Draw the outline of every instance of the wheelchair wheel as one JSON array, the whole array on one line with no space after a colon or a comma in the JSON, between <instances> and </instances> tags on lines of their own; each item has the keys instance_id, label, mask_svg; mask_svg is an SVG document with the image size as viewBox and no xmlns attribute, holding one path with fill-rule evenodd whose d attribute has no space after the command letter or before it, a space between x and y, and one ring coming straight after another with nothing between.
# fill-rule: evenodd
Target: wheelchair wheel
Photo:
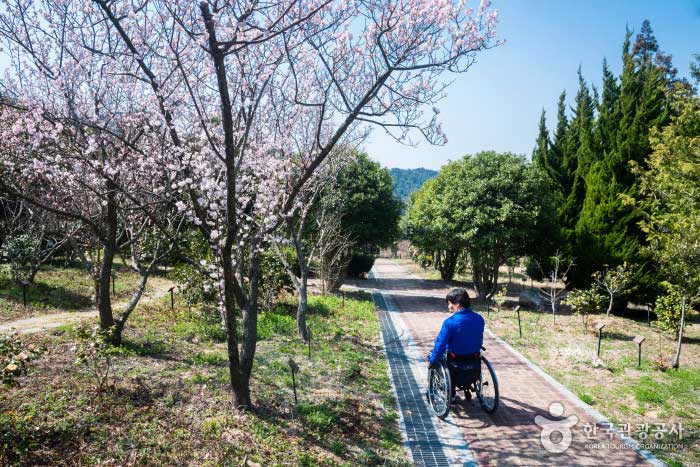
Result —
<instances>
[{"instance_id":1,"label":"wheelchair wheel","mask_svg":"<svg viewBox=\"0 0 700 467\"><path fill-rule=\"evenodd\" d=\"M429 370L428 398L431 406L438 417L444 419L449 414L451 398L451 378L447 366L441 361L436 368Z\"/></svg>"},{"instance_id":2,"label":"wheelchair wheel","mask_svg":"<svg viewBox=\"0 0 700 467\"><path fill-rule=\"evenodd\" d=\"M481 358L481 374L479 379L475 384L477 397L483 409L488 413L494 413L498 407L499 399L499 394L498 381L495 373L489 361L483 356Z\"/></svg>"}]
</instances>

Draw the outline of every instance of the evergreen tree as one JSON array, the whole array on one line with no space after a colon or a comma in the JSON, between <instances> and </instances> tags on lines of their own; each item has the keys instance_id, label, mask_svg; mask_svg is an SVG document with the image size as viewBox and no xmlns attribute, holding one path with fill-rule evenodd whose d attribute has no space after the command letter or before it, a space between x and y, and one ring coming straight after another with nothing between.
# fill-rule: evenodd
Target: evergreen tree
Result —
<instances>
[{"instance_id":1,"label":"evergreen tree","mask_svg":"<svg viewBox=\"0 0 700 467\"><path fill-rule=\"evenodd\" d=\"M560 192L563 191L564 182L563 173L564 148L566 140L569 123L566 113L566 91L562 91L559 98L557 110L557 127L550 148L550 152L549 156L550 164L556 172L556 179L554 180Z\"/></svg>"},{"instance_id":2,"label":"evergreen tree","mask_svg":"<svg viewBox=\"0 0 700 467\"><path fill-rule=\"evenodd\" d=\"M606 265L613 266L627 262L634 268L641 298L649 299L654 293L657 279L645 260L642 248L645 242L644 235L639 227L640 213L624 200L637 198L639 194L639 182L634 167L644 168L650 151L649 132L651 128L663 125L668 119L666 92L668 83L666 68L659 66L653 59L659 49L648 21L645 22L630 52L631 31L627 31L623 49L623 69L619 86L604 63L603 78L604 82L603 97L595 129L597 156L584 178L587 189L575 230L577 257L577 267L572 277L574 284L580 288L590 283L590 274Z\"/></svg>"},{"instance_id":3,"label":"evergreen tree","mask_svg":"<svg viewBox=\"0 0 700 467\"><path fill-rule=\"evenodd\" d=\"M700 85L700 54L694 54L692 61L690 65L690 72L691 78L695 81L696 85Z\"/></svg>"},{"instance_id":4,"label":"evergreen tree","mask_svg":"<svg viewBox=\"0 0 700 467\"><path fill-rule=\"evenodd\" d=\"M563 233L569 244L575 248L577 242L574 233L574 229L585 198L586 188L584 181L590 166L594 159L593 146L594 105L590 92L579 67L578 73L579 81L579 88L576 96L574 114L568 129L565 145L563 164L565 184L564 189L565 202L561 212L561 224L564 229Z\"/></svg>"},{"instance_id":5,"label":"evergreen tree","mask_svg":"<svg viewBox=\"0 0 700 467\"><path fill-rule=\"evenodd\" d=\"M601 160L605 159L607 153L613 148L620 118L619 102L620 94L620 87L616 78L610 70L606 58L603 61L603 87L602 98L598 106L598 115L595 126L595 134L596 156L597 160Z\"/></svg>"},{"instance_id":6,"label":"evergreen tree","mask_svg":"<svg viewBox=\"0 0 700 467\"><path fill-rule=\"evenodd\" d=\"M532 158L533 164L540 168L543 172L548 174L553 180L557 179L553 176L552 176L550 163L549 159L550 157L549 153L551 144L548 130L546 124L546 111L543 109L540 117L538 139L537 137L536 145L533 151Z\"/></svg>"}]
</instances>

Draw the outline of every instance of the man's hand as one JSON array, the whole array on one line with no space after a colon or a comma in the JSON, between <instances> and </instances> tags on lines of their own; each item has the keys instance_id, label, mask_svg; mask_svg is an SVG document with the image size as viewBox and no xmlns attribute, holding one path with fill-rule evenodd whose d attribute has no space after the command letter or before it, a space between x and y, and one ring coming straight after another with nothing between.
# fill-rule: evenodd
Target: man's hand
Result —
<instances>
[{"instance_id":1,"label":"man's hand","mask_svg":"<svg viewBox=\"0 0 700 467\"><path fill-rule=\"evenodd\" d=\"M437 363L432 365L430 363L430 354L426 354L424 358L426 362L427 364L428 362L428 367L429 369L433 369L437 367Z\"/></svg>"}]
</instances>

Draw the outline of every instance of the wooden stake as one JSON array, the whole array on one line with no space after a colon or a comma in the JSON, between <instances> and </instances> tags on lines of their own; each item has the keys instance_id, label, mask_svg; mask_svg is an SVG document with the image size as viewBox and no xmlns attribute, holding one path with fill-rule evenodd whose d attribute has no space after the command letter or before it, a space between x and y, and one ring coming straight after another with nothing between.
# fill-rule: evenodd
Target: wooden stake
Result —
<instances>
[{"instance_id":1,"label":"wooden stake","mask_svg":"<svg viewBox=\"0 0 700 467\"><path fill-rule=\"evenodd\" d=\"M600 356L601 348L602 335L602 331L605 326L605 323L600 323L596 325L596 329L597 329L599 333L598 340L598 345L597 354L598 358Z\"/></svg>"}]
</instances>

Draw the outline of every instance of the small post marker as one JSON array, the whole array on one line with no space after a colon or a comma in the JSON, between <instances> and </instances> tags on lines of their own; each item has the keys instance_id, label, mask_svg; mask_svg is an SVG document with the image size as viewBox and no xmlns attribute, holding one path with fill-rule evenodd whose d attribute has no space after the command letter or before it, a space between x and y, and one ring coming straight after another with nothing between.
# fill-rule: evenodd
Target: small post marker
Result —
<instances>
[{"instance_id":1,"label":"small post marker","mask_svg":"<svg viewBox=\"0 0 700 467\"><path fill-rule=\"evenodd\" d=\"M633 341L638 345L638 367L641 367L642 343L644 342L645 338L644 336L636 336Z\"/></svg>"},{"instance_id":2,"label":"small post marker","mask_svg":"<svg viewBox=\"0 0 700 467\"><path fill-rule=\"evenodd\" d=\"M291 357L288 361L288 364L290 368L292 376L293 388L295 404L296 407L298 405L298 401L297 394L295 378L295 373L298 372L298 366Z\"/></svg>"},{"instance_id":3,"label":"small post marker","mask_svg":"<svg viewBox=\"0 0 700 467\"><path fill-rule=\"evenodd\" d=\"M602 335L602 331L606 324L604 323L599 323L595 326L598 331L598 346L597 355L600 356L601 348Z\"/></svg>"},{"instance_id":4,"label":"small post marker","mask_svg":"<svg viewBox=\"0 0 700 467\"><path fill-rule=\"evenodd\" d=\"M517 306L516 306L515 310L517 314L519 329L519 337L522 338L522 329L521 322L520 309L520 305L519 305Z\"/></svg>"},{"instance_id":5,"label":"small post marker","mask_svg":"<svg viewBox=\"0 0 700 467\"><path fill-rule=\"evenodd\" d=\"M310 327L307 324L306 328L308 339L308 358L311 359L311 351L312 339L312 335Z\"/></svg>"},{"instance_id":6,"label":"small post marker","mask_svg":"<svg viewBox=\"0 0 700 467\"><path fill-rule=\"evenodd\" d=\"M177 287L175 286L172 287L167 290L170 292L171 302L171 311L174 311L174 289Z\"/></svg>"},{"instance_id":7,"label":"small post marker","mask_svg":"<svg viewBox=\"0 0 700 467\"><path fill-rule=\"evenodd\" d=\"M485 296L486 300L487 311L487 315L490 316L490 305L491 293L490 293Z\"/></svg>"}]
</instances>

